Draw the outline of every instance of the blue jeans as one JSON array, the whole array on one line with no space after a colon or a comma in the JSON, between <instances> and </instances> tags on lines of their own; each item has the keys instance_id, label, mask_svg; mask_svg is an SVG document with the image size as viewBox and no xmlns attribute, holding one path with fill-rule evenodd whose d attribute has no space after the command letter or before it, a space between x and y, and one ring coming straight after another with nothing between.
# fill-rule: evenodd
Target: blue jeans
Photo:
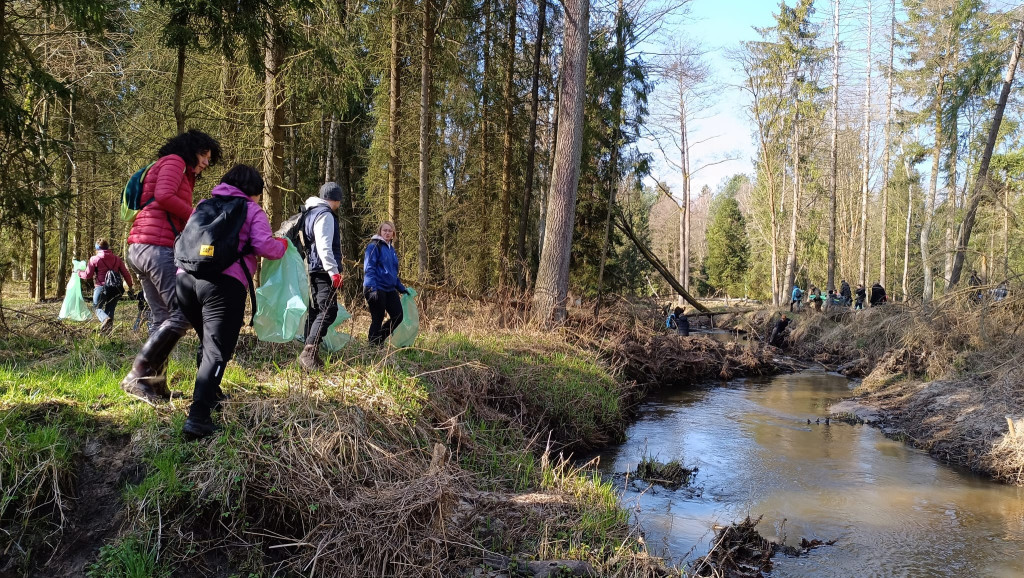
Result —
<instances>
[{"instance_id":1,"label":"blue jeans","mask_svg":"<svg viewBox=\"0 0 1024 578\"><path fill-rule=\"evenodd\" d=\"M118 299L112 299L100 306L100 295L103 288L103 285L99 285L94 288L93 300L96 315L99 321L103 322L108 318L113 318Z\"/></svg>"}]
</instances>

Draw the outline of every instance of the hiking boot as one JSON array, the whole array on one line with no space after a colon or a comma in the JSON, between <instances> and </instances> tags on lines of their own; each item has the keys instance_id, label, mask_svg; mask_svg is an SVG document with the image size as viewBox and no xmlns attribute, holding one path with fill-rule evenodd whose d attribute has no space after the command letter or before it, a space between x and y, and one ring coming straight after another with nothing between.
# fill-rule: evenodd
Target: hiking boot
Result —
<instances>
[{"instance_id":1,"label":"hiking boot","mask_svg":"<svg viewBox=\"0 0 1024 578\"><path fill-rule=\"evenodd\" d=\"M188 417L185 421L182 432L185 439L199 439L213 435L223 429L208 418L204 420L197 418Z\"/></svg>"},{"instance_id":2,"label":"hiking boot","mask_svg":"<svg viewBox=\"0 0 1024 578\"><path fill-rule=\"evenodd\" d=\"M150 393L166 400L172 398L166 382L166 366L168 357L181 336L173 330L161 329L152 335L147 341L133 362L132 370L121 382L122 388L127 392L134 386L140 384Z\"/></svg>"},{"instance_id":3,"label":"hiking boot","mask_svg":"<svg viewBox=\"0 0 1024 578\"><path fill-rule=\"evenodd\" d=\"M167 400L162 398L148 386L140 382L136 381L129 384L122 382L121 387L124 392L128 395L155 407L157 404L162 403Z\"/></svg>"},{"instance_id":4,"label":"hiking boot","mask_svg":"<svg viewBox=\"0 0 1024 578\"><path fill-rule=\"evenodd\" d=\"M323 367L325 365L319 355L319 349L318 344L306 344L298 358L299 363L302 368L308 372L314 371Z\"/></svg>"},{"instance_id":5,"label":"hiking boot","mask_svg":"<svg viewBox=\"0 0 1024 578\"><path fill-rule=\"evenodd\" d=\"M113 319L109 317L101 323L100 333L108 335L112 332L113 326Z\"/></svg>"}]
</instances>

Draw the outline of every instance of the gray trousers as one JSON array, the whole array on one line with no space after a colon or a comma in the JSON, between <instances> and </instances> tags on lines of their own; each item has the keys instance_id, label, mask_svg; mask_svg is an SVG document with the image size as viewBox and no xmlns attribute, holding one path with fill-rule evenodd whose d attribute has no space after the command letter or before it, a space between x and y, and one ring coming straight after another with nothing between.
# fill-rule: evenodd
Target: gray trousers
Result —
<instances>
[{"instance_id":1,"label":"gray trousers","mask_svg":"<svg viewBox=\"0 0 1024 578\"><path fill-rule=\"evenodd\" d=\"M152 314L152 321L149 330L151 336L162 327L170 328L180 335L184 335L191 327L187 320L177 305L176 292L176 276L177 268L174 263L174 255L173 248L146 244L130 244L127 255L127 261L139 280Z\"/></svg>"}]
</instances>

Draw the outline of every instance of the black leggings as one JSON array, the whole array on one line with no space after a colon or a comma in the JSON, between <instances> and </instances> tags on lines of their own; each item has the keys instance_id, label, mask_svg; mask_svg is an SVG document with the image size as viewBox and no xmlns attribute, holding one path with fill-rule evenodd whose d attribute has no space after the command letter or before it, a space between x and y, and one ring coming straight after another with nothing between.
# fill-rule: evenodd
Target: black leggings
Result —
<instances>
[{"instance_id":1,"label":"black leggings","mask_svg":"<svg viewBox=\"0 0 1024 578\"><path fill-rule=\"evenodd\" d=\"M387 292L364 287L364 294L371 317L371 322L368 334L368 342L373 345L379 345L389 338L394 329L400 325L403 319L403 312L400 295L397 290ZM383 322L386 313L389 317L388 323Z\"/></svg>"},{"instance_id":2,"label":"black leggings","mask_svg":"<svg viewBox=\"0 0 1024 578\"><path fill-rule=\"evenodd\" d=\"M190 418L205 421L209 420L211 411L223 397L220 386L227 362L232 358L244 320L244 311L247 294L246 289L238 280L222 274L214 281L198 279L187 273L181 273L176 278L176 299L182 313L196 331L200 344L198 359L198 368L192 402L189 413Z\"/></svg>"}]
</instances>

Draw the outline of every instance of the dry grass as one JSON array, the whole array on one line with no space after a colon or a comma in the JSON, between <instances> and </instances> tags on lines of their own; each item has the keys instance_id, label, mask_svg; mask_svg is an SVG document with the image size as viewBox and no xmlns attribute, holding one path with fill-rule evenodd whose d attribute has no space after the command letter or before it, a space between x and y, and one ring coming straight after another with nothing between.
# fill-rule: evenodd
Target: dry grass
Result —
<instances>
[{"instance_id":1,"label":"dry grass","mask_svg":"<svg viewBox=\"0 0 1024 578\"><path fill-rule=\"evenodd\" d=\"M13 380L5 384L12 403L23 407L28 395L68 400L78 412L102 414L113 430L132 433L129 449L118 459L140 475L110 470L104 484L124 493L125 527L110 551L129 551L136 542L150 544L159 568L207 575L229 568L242 574L321 576L456 576L495 554L527 561L543 557L585 560L606 576L668 576L661 561L646 554L613 490L590 471L546 459L561 448L603 443L623 427L623 400L633 398L635 386L618 382L597 346L609 340L609 328L640 324L637 316L594 324L583 314L555 333L529 327L513 300L503 304L471 304L432 294L421 303L421 338L416 347L399 352L360 347L360 341L331 356L328 371L305 377L293 367L298 345L261 343L245 329L224 383L232 397L218 417L226 430L209 441L187 444L179 435L187 402L176 402L155 411L122 401L116 386L143 337L126 331L130 310L121 309L113 341L95 335L94 324L53 323L59 302L39 305L7 300L10 334L0 352L0 369L6 366ZM194 370L194 337L180 343L171 361L172 388L188 394ZM69 480L57 495L73 495L75 459L67 459L52 479ZM369 318L356 306L354 319L344 328L359 337ZM85 389L71 382L95 374L102 378ZM53 375L68 376L54 390ZM70 454L83 452L76 438ZM118 510L116 497L104 496Z\"/></svg>"}]
</instances>

